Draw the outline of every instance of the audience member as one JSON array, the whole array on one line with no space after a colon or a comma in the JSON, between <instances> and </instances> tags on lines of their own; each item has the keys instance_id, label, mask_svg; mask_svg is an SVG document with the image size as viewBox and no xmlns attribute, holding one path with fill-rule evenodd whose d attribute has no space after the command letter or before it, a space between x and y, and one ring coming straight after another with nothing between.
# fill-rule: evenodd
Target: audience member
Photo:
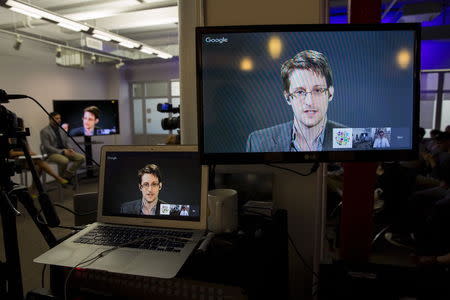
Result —
<instances>
[{"instance_id":1,"label":"audience member","mask_svg":"<svg viewBox=\"0 0 450 300\"><path fill-rule=\"evenodd\" d=\"M57 180L60 184L65 185L68 183L68 180L60 176L56 173L53 170L50 165L40 158L33 158L33 163L38 174L39 176L43 170L45 172ZM24 152L20 149L13 149L9 151L9 157L13 159L16 159L21 156L24 156ZM34 185L34 181L31 186L30 191L32 197L36 197L37 196L37 192L35 184ZM37 154L27 148L31 156L35 155ZM29 147L28 144L27 147Z\"/></svg>"},{"instance_id":2,"label":"audience member","mask_svg":"<svg viewBox=\"0 0 450 300\"><path fill-rule=\"evenodd\" d=\"M428 153L435 154L436 151L438 151L438 148L436 144L435 138L441 131L438 129L434 129L430 131L430 138L426 144L426 150Z\"/></svg>"},{"instance_id":3,"label":"audience member","mask_svg":"<svg viewBox=\"0 0 450 300\"><path fill-rule=\"evenodd\" d=\"M40 131L41 143L42 143L44 152L48 155L48 161L55 162L58 166L60 175L70 181L85 160L84 155L76 152L72 149L68 147L68 138L65 131L58 126L61 124L61 115L56 112L51 112L49 119L49 125L44 128ZM71 166L68 165L71 161Z\"/></svg>"}]
</instances>

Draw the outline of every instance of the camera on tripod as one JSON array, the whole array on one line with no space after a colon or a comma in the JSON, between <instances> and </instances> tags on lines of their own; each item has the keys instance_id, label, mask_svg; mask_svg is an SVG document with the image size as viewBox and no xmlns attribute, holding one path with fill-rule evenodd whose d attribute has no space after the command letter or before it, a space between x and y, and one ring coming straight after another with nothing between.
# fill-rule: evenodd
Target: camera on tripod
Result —
<instances>
[{"instance_id":1,"label":"camera on tripod","mask_svg":"<svg viewBox=\"0 0 450 300\"><path fill-rule=\"evenodd\" d=\"M179 129L180 127L180 116L173 117L171 116L161 120L161 125L162 129L166 130L170 130ZM170 103L158 103L157 106L157 111L164 113L179 114L180 110L180 107L175 107Z\"/></svg>"}]
</instances>

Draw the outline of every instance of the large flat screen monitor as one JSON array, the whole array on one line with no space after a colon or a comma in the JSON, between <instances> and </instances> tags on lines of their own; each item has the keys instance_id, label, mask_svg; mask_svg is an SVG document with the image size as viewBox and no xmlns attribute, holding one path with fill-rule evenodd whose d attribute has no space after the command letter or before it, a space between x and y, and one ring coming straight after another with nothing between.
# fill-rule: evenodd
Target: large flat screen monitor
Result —
<instances>
[{"instance_id":1,"label":"large flat screen monitor","mask_svg":"<svg viewBox=\"0 0 450 300\"><path fill-rule=\"evenodd\" d=\"M419 97L419 62L420 24L400 24L334 25L324 24L320 25L278 25L222 27L200 27L196 29L197 79L199 130L199 146L203 163L259 163L282 162L406 160L417 157L417 140Z\"/></svg>"},{"instance_id":2,"label":"large flat screen monitor","mask_svg":"<svg viewBox=\"0 0 450 300\"><path fill-rule=\"evenodd\" d=\"M106 135L119 134L119 117L118 100L53 100L53 111L60 113L63 127L73 136L89 136Z\"/></svg>"}]
</instances>

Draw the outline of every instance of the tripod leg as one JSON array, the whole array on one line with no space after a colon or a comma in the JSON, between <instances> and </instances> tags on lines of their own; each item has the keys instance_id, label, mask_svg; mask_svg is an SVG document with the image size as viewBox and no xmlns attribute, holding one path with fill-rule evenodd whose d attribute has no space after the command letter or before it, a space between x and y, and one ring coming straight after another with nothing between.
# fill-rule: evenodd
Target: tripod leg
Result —
<instances>
[{"instance_id":1,"label":"tripod leg","mask_svg":"<svg viewBox=\"0 0 450 300\"><path fill-rule=\"evenodd\" d=\"M22 282L20 260L18 243L16 221L16 217L8 203L6 192L2 190L0 197L0 210L2 222L4 245L6 262L2 264L2 271L7 281L7 286L6 299L23 299L23 287ZM18 202L12 199L14 206Z\"/></svg>"}]
</instances>

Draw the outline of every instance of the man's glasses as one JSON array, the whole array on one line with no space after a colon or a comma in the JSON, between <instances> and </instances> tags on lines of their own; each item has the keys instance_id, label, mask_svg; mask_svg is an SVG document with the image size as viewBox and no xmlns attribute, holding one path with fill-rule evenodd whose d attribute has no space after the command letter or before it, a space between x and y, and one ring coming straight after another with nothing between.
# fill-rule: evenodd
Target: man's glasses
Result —
<instances>
[{"instance_id":1,"label":"man's glasses","mask_svg":"<svg viewBox=\"0 0 450 300\"><path fill-rule=\"evenodd\" d=\"M156 182L149 184L148 182L144 182L146 183L140 185L142 189L143 188L147 189L151 188L155 188L159 187L160 183L154 183Z\"/></svg>"},{"instance_id":2,"label":"man's glasses","mask_svg":"<svg viewBox=\"0 0 450 300\"><path fill-rule=\"evenodd\" d=\"M321 99L329 89L328 88L316 87L318 88L314 88L309 92L308 92L304 90L298 90L292 93L288 96L290 100L298 99L303 100L305 99L308 94L311 94L311 97L314 99Z\"/></svg>"}]
</instances>

